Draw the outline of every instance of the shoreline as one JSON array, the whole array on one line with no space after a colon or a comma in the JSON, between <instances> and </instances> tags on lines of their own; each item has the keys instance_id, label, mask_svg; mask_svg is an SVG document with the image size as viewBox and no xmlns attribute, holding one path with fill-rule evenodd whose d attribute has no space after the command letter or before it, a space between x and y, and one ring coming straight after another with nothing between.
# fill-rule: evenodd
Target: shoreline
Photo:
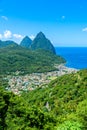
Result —
<instances>
[{"instance_id":1,"label":"shoreline","mask_svg":"<svg viewBox=\"0 0 87 130\"><path fill-rule=\"evenodd\" d=\"M65 64L61 64L59 65L55 65L56 68L60 70L58 71L63 71L64 70L72 72L75 71L76 72L80 70L80 69L73 68L65 66Z\"/></svg>"}]
</instances>

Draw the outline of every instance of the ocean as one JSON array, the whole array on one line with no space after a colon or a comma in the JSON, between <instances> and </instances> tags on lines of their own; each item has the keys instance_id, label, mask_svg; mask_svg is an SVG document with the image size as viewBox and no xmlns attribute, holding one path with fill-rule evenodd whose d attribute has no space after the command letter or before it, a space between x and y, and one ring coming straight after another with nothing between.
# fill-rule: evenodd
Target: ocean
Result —
<instances>
[{"instance_id":1,"label":"ocean","mask_svg":"<svg viewBox=\"0 0 87 130\"><path fill-rule=\"evenodd\" d=\"M64 59L65 57L66 62L65 66L78 69L87 69L87 47L55 47L56 50L56 54L62 56Z\"/></svg>"}]
</instances>

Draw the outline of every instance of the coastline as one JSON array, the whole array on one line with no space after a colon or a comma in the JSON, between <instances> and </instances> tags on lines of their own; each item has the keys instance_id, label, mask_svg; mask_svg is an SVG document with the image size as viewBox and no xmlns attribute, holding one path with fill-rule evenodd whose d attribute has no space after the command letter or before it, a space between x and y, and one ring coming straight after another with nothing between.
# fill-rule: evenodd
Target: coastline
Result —
<instances>
[{"instance_id":1,"label":"coastline","mask_svg":"<svg viewBox=\"0 0 87 130\"><path fill-rule=\"evenodd\" d=\"M55 47L56 51L56 54L62 56L66 61L65 66L72 68L75 68L80 70L81 69L86 69L87 67L87 47Z\"/></svg>"},{"instance_id":2,"label":"coastline","mask_svg":"<svg viewBox=\"0 0 87 130\"><path fill-rule=\"evenodd\" d=\"M58 71L65 71L69 73L76 72L80 70L80 69L73 68L65 66L65 64L61 64L59 65L55 65L56 68L60 70Z\"/></svg>"}]
</instances>

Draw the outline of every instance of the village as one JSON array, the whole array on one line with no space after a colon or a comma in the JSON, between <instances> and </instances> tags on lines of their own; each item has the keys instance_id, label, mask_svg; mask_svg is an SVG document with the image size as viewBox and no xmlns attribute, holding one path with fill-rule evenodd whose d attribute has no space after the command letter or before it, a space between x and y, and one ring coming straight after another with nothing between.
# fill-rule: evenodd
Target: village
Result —
<instances>
[{"instance_id":1,"label":"village","mask_svg":"<svg viewBox=\"0 0 87 130\"><path fill-rule=\"evenodd\" d=\"M59 76L61 76L65 74L73 73L77 72L77 70L73 68L69 68L64 66L65 65L63 65L56 66L58 69L58 71L47 72L43 73L35 73L29 74L22 76L19 75L15 76L10 76L12 75L7 76L8 81L8 85L9 85L6 89L13 92L13 93L18 94L19 94L23 91L30 91L35 89L39 87L43 88L48 86L49 82L55 79Z\"/></svg>"}]
</instances>

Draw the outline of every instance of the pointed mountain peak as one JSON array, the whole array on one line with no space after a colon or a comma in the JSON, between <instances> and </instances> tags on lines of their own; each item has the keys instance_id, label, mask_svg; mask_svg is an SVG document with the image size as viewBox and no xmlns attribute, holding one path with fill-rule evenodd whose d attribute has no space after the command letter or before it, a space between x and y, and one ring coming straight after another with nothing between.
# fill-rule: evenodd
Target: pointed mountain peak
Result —
<instances>
[{"instance_id":1,"label":"pointed mountain peak","mask_svg":"<svg viewBox=\"0 0 87 130\"><path fill-rule=\"evenodd\" d=\"M31 39L27 36L26 36L22 39Z\"/></svg>"},{"instance_id":2,"label":"pointed mountain peak","mask_svg":"<svg viewBox=\"0 0 87 130\"><path fill-rule=\"evenodd\" d=\"M33 41L27 36L25 36L22 41L25 40Z\"/></svg>"},{"instance_id":3,"label":"pointed mountain peak","mask_svg":"<svg viewBox=\"0 0 87 130\"><path fill-rule=\"evenodd\" d=\"M46 38L43 32L39 32L36 36L36 38L45 39Z\"/></svg>"},{"instance_id":4,"label":"pointed mountain peak","mask_svg":"<svg viewBox=\"0 0 87 130\"><path fill-rule=\"evenodd\" d=\"M50 39L49 41L42 32L39 32L36 36L31 45L31 49L33 50L42 49L50 51L55 54L55 49L51 42L50 43Z\"/></svg>"},{"instance_id":5,"label":"pointed mountain peak","mask_svg":"<svg viewBox=\"0 0 87 130\"><path fill-rule=\"evenodd\" d=\"M27 36L25 36L21 42L20 45L24 47L29 48L32 42L32 40Z\"/></svg>"}]
</instances>

